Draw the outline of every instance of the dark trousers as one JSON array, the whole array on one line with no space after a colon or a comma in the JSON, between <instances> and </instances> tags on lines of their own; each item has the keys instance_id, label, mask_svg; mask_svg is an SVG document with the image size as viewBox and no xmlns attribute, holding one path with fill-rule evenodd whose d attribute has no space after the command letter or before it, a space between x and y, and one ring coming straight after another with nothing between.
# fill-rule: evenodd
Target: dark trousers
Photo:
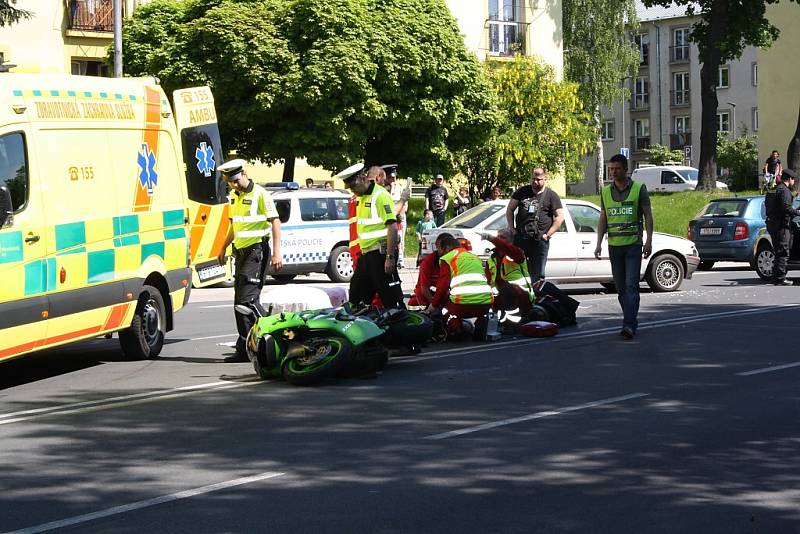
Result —
<instances>
[{"instance_id":1,"label":"dark trousers","mask_svg":"<svg viewBox=\"0 0 800 534\"><path fill-rule=\"evenodd\" d=\"M271 253L268 241L239 250L234 248L235 275L234 282L234 305L240 305L257 306L260 310L260 294L264 284L267 267L270 261ZM244 354L246 350L246 338L255 321L254 315L244 315L235 311L235 316L238 334L236 345L236 351Z\"/></svg>"},{"instance_id":2,"label":"dark trousers","mask_svg":"<svg viewBox=\"0 0 800 534\"><path fill-rule=\"evenodd\" d=\"M772 239L774 254L774 259L772 275L776 281L784 281L787 275L787 266L792 246L793 237L791 228L785 228L780 225L769 224L768 231Z\"/></svg>"},{"instance_id":3,"label":"dark trousers","mask_svg":"<svg viewBox=\"0 0 800 534\"><path fill-rule=\"evenodd\" d=\"M498 294L495 298L493 305L494 310L502 310L509 311L517 308L520 316L524 318L530 315L532 308L532 303L530 293L522 287L508 283L498 286Z\"/></svg>"},{"instance_id":4,"label":"dark trousers","mask_svg":"<svg viewBox=\"0 0 800 534\"><path fill-rule=\"evenodd\" d=\"M519 232L515 235L514 244L523 250L526 256L529 273L533 284L537 281L545 278L545 271L549 248L549 241L538 240Z\"/></svg>"},{"instance_id":5,"label":"dark trousers","mask_svg":"<svg viewBox=\"0 0 800 534\"><path fill-rule=\"evenodd\" d=\"M445 210L433 210L434 221L435 221L437 227L439 227L443 226L444 222L445 222L446 212Z\"/></svg>"},{"instance_id":6,"label":"dark trousers","mask_svg":"<svg viewBox=\"0 0 800 534\"><path fill-rule=\"evenodd\" d=\"M618 293L618 300L623 311L623 327L629 327L635 332L638 326L638 311L640 303L639 287L642 256L642 243L624 246L609 246L609 255L614 282Z\"/></svg>"},{"instance_id":7,"label":"dark trousers","mask_svg":"<svg viewBox=\"0 0 800 534\"><path fill-rule=\"evenodd\" d=\"M375 294L379 295L384 307L388 308L403 307L403 296L400 279L396 270L386 275L385 268L386 255L376 250L362 255L359 260L354 273L350 281L349 296L349 301L355 304L363 303L370 304Z\"/></svg>"}]
</instances>

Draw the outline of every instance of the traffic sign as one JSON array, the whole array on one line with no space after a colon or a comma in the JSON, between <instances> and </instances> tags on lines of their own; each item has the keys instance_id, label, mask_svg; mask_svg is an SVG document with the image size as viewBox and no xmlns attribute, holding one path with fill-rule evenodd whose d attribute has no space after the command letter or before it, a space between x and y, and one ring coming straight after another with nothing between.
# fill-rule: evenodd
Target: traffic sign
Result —
<instances>
[{"instance_id":1,"label":"traffic sign","mask_svg":"<svg viewBox=\"0 0 800 534\"><path fill-rule=\"evenodd\" d=\"M692 159L692 145L684 145L684 157L687 161Z\"/></svg>"},{"instance_id":2,"label":"traffic sign","mask_svg":"<svg viewBox=\"0 0 800 534\"><path fill-rule=\"evenodd\" d=\"M626 147L622 147L620 150L620 154L626 158L629 158L630 156L630 149Z\"/></svg>"}]
</instances>

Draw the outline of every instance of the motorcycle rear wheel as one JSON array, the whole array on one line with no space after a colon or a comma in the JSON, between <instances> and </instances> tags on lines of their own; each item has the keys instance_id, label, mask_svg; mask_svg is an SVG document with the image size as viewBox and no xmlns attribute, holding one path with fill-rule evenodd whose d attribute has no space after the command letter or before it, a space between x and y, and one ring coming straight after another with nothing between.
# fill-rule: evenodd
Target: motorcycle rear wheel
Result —
<instances>
[{"instance_id":1,"label":"motorcycle rear wheel","mask_svg":"<svg viewBox=\"0 0 800 534\"><path fill-rule=\"evenodd\" d=\"M307 351L306 355L289 359L284 363L283 374L286 381L291 384L302 386L309 385L329 377L333 377L346 362L353 349L352 345L346 338L339 336L329 336L306 339L303 344L314 350Z\"/></svg>"}]
</instances>

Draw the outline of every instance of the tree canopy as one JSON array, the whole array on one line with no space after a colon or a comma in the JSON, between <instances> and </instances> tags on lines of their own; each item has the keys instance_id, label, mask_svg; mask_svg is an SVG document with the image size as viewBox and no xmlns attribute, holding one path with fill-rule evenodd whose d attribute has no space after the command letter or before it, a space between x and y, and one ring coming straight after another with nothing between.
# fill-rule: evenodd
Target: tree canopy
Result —
<instances>
[{"instance_id":1,"label":"tree canopy","mask_svg":"<svg viewBox=\"0 0 800 534\"><path fill-rule=\"evenodd\" d=\"M27 19L32 17L32 13L28 11L14 7L18 0L0 0L0 27L7 26L18 22L22 19Z\"/></svg>"},{"instance_id":2,"label":"tree canopy","mask_svg":"<svg viewBox=\"0 0 800 534\"><path fill-rule=\"evenodd\" d=\"M214 91L224 143L245 157L270 162L305 157L312 164L335 170L358 160L399 163L407 173L434 172L449 164L450 151L483 141L494 111L490 87L476 58L465 49L457 24L441 0L157 0L138 8L125 28L125 64L129 74L158 76L167 90L205 83Z\"/></svg>"},{"instance_id":3,"label":"tree canopy","mask_svg":"<svg viewBox=\"0 0 800 534\"><path fill-rule=\"evenodd\" d=\"M702 108L699 189L715 188L717 156L717 114L718 100L716 94L717 73L720 64L740 57L745 46L768 48L779 35L779 31L766 17L766 5L780 2L777 0L642 0L647 7L656 5L667 6L675 4L687 7L687 13L699 15L699 19L693 26L690 35L691 40L697 44L702 65L701 72L701 94ZM796 3L800 0L789 0Z\"/></svg>"}]
</instances>

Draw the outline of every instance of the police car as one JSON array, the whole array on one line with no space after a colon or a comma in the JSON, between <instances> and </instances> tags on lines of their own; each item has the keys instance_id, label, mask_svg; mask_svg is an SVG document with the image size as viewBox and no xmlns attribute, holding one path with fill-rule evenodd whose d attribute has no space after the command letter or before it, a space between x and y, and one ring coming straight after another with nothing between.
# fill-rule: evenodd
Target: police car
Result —
<instances>
[{"instance_id":1,"label":"police car","mask_svg":"<svg viewBox=\"0 0 800 534\"><path fill-rule=\"evenodd\" d=\"M344 191L318 188L298 189L298 183L284 183L276 184L268 183L263 185L271 194L281 221L281 249L283 260L283 267L279 272L269 273L271 277L281 282L289 282L297 276L318 272L324 273L334 282L348 282L353 274L353 263L349 252L348 203L351 195Z\"/></svg>"}]
</instances>

